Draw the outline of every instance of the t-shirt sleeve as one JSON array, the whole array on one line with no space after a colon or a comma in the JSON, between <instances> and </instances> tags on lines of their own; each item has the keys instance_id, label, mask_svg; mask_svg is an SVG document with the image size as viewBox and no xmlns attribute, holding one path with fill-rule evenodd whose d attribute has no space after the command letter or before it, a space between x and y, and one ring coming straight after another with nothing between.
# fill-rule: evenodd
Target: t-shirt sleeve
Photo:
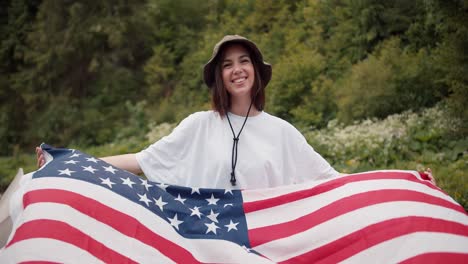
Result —
<instances>
[{"instance_id":1,"label":"t-shirt sleeve","mask_svg":"<svg viewBox=\"0 0 468 264\"><path fill-rule=\"evenodd\" d=\"M185 155L189 150L191 144L190 137L197 125L197 119L199 119L199 114L195 113L182 120L181 122L169 135L162 138L145 149L135 154L138 163L146 177L152 181L161 182L172 184L180 184L183 180L177 178L177 173L178 165L182 162Z\"/></svg>"},{"instance_id":2,"label":"t-shirt sleeve","mask_svg":"<svg viewBox=\"0 0 468 264\"><path fill-rule=\"evenodd\" d=\"M320 154L315 151L311 145L310 146L304 137L298 132L300 134L297 138L297 144L298 151L295 151L296 155L295 159L297 162L296 173L294 181L298 183L310 180L318 180L331 178L339 176L339 172L336 171Z\"/></svg>"}]
</instances>

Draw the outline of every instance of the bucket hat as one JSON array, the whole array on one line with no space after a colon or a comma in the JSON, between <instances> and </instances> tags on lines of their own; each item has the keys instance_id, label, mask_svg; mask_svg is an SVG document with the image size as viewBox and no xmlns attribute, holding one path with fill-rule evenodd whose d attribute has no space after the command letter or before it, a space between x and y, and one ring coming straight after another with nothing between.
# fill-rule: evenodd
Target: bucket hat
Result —
<instances>
[{"instance_id":1,"label":"bucket hat","mask_svg":"<svg viewBox=\"0 0 468 264\"><path fill-rule=\"evenodd\" d=\"M204 81L206 85L210 88L212 87L215 81L215 76L214 76L217 58L219 54L223 47L229 43L237 43L244 44L250 51L253 60L257 61L259 66L259 73L265 88L271 78L272 72L272 68L270 64L264 61L263 62L263 57L261 52L258 48L255 43L248 39L242 36L236 35L225 35L214 47L213 52L211 57L209 61L205 64L203 72Z\"/></svg>"}]
</instances>

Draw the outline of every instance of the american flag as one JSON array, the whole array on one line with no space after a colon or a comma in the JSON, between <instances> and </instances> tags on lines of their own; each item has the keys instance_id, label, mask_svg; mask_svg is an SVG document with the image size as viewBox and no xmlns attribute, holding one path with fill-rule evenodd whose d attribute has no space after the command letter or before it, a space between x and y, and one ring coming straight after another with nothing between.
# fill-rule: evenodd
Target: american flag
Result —
<instances>
[{"instance_id":1,"label":"american flag","mask_svg":"<svg viewBox=\"0 0 468 264\"><path fill-rule=\"evenodd\" d=\"M76 150L53 148L43 144L42 148L50 155L50 161L38 171L25 175L17 192L10 203L14 227L6 246L0 250L0 263L36 262L69 263L327 263L397 263L468 263L468 215L459 204L416 172L408 171L375 171L348 175L333 179L260 190L227 190L176 186L152 182L117 168L91 156Z\"/></svg>"}]
</instances>

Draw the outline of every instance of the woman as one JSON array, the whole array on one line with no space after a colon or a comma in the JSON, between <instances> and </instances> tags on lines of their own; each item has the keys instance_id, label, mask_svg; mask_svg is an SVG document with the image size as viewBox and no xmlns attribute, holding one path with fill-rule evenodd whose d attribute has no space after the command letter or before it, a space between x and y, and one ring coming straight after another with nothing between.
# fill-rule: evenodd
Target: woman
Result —
<instances>
[{"instance_id":1,"label":"woman","mask_svg":"<svg viewBox=\"0 0 468 264\"><path fill-rule=\"evenodd\" d=\"M194 113L182 121L171 134L138 153L106 157L101 159L115 166L136 173L143 173L152 181L188 186L211 188L237 188L246 189L272 187L302 182L307 180L322 179L339 176L338 172L309 145L299 131L290 124L263 111L265 102L265 88L270 80L272 72L270 64L264 62L261 52L252 41L237 35L227 35L214 48L212 57L204 67L204 81L211 90L213 110ZM45 162L43 152L37 148L38 165L42 166Z\"/></svg>"}]
</instances>

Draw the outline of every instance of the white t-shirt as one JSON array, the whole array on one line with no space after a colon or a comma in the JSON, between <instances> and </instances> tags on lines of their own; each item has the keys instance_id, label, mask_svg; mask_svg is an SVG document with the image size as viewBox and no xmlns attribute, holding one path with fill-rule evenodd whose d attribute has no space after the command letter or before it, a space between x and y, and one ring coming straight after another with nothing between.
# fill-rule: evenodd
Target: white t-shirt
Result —
<instances>
[{"instance_id":1,"label":"white t-shirt","mask_svg":"<svg viewBox=\"0 0 468 264\"><path fill-rule=\"evenodd\" d=\"M308 144L302 134L288 122L264 112L248 118L244 128L239 138L237 166L235 172L237 182L235 188L231 185L230 180L233 137L227 118L221 118L217 112L211 111L205 111L192 114L186 118L169 134L135 155L143 172L150 180L170 184L194 187L215 188L233 188L248 189L272 187L303 182L307 180L323 179L337 176L339 173ZM230 120L237 136L245 117L229 113Z\"/></svg>"}]
</instances>

